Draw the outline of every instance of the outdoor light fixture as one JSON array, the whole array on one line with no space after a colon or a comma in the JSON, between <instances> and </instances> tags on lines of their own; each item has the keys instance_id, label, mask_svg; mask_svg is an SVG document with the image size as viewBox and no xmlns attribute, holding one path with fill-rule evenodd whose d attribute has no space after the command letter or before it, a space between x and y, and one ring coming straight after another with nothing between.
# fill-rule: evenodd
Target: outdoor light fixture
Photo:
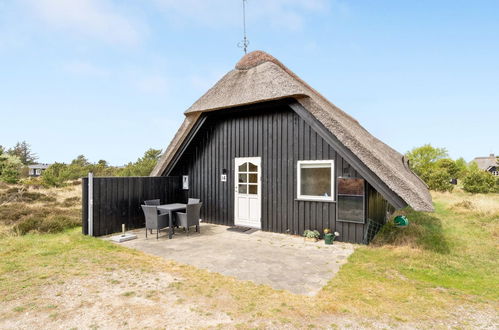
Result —
<instances>
[{"instance_id":1,"label":"outdoor light fixture","mask_svg":"<svg viewBox=\"0 0 499 330\"><path fill-rule=\"evenodd\" d=\"M222 169L221 180L221 182L226 182L227 180L227 171L226 169Z\"/></svg>"}]
</instances>

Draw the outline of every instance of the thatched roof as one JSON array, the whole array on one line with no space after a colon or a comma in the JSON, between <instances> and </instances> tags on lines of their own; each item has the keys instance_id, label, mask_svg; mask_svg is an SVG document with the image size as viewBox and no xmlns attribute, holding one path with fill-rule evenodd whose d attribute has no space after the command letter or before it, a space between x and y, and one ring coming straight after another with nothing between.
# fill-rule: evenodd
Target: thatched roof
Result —
<instances>
[{"instance_id":1,"label":"thatched roof","mask_svg":"<svg viewBox=\"0 0 499 330\"><path fill-rule=\"evenodd\" d=\"M479 169L486 170L494 166L498 166L499 164L498 159L494 154L490 154L489 157L478 157L474 158L472 162L476 162L478 166Z\"/></svg>"},{"instance_id":2,"label":"thatched roof","mask_svg":"<svg viewBox=\"0 0 499 330\"><path fill-rule=\"evenodd\" d=\"M210 89L185 112L186 118L184 122L151 175L161 175L168 165L184 139L199 117L199 113L287 98L294 98L319 121L342 143L351 151L396 194L415 210L428 211L433 211L433 207L431 197L427 187L408 167L407 162L402 155L373 136L354 119L343 111L331 103L272 56L262 51L255 51L244 56L237 64L234 70L230 71Z\"/></svg>"}]
</instances>

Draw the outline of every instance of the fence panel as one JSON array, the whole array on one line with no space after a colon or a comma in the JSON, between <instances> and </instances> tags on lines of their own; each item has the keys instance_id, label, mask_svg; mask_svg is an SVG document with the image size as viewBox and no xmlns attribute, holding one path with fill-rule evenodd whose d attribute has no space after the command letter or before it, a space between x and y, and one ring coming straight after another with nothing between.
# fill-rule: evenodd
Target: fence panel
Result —
<instances>
[{"instance_id":1,"label":"fence panel","mask_svg":"<svg viewBox=\"0 0 499 330\"><path fill-rule=\"evenodd\" d=\"M181 177L94 177L92 178L84 178L82 182L82 226L83 234L89 235L89 205L90 201L89 194L89 180L92 180L92 190L93 202L90 206L92 211L92 236L99 236L111 234L121 231L121 225L124 223L127 229L134 229L144 227L145 221L141 206L145 200L152 199L160 199L162 204L178 202L186 202L185 194L181 187Z\"/></svg>"}]
</instances>

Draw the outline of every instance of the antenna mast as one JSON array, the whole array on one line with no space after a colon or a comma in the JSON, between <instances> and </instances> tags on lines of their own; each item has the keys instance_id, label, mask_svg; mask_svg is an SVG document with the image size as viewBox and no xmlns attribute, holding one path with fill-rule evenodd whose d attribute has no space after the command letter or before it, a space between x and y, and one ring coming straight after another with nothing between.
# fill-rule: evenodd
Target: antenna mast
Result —
<instances>
[{"instance_id":1,"label":"antenna mast","mask_svg":"<svg viewBox=\"0 0 499 330\"><path fill-rule=\"evenodd\" d=\"M242 0L243 12L243 39L242 41L238 43L238 47L243 48L243 50L245 54L247 53L247 49L249 44L249 40L247 39L246 30L246 22L245 5L247 0Z\"/></svg>"}]
</instances>

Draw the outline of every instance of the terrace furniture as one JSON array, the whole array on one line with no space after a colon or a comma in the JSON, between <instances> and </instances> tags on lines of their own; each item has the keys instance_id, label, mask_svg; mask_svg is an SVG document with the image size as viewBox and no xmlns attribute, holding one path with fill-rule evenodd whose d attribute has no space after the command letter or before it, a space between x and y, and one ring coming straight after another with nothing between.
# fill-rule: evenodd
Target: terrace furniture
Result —
<instances>
[{"instance_id":1,"label":"terrace furniture","mask_svg":"<svg viewBox=\"0 0 499 330\"><path fill-rule=\"evenodd\" d=\"M160 199L155 199L151 200L145 200L144 203L146 205L152 205L159 206L160 204Z\"/></svg>"},{"instance_id":2,"label":"terrace furniture","mask_svg":"<svg viewBox=\"0 0 499 330\"><path fill-rule=\"evenodd\" d=\"M196 204L200 203L200 199L194 198L188 198L188 204Z\"/></svg>"},{"instance_id":3,"label":"terrace furniture","mask_svg":"<svg viewBox=\"0 0 499 330\"><path fill-rule=\"evenodd\" d=\"M188 204L186 207L186 213L178 212L176 214L178 221L178 225L184 227L188 235L189 231L189 227L196 226L196 232L200 232L199 226L200 212L201 207L203 203L198 203L196 204Z\"/></svg>"},{"instance_id":4,"label":"terrace furniture","mask_svg":"<svg viewBox=\"0 0 499 330\"><path fill-rule=\"evenodd\" d=\"M173 230L172 225L173 227L173 223L171 220L171 214L158 214L157 206L151 205L141 205L145 216L145 221L146 237L147 239L147 234L148 228L152 232L153 229L156 229L157 239L159 238L159 231L164 228L169 227L171 232Z\"/></svg>"},{"instance_id":5,"label":"terrace furniture","mask_svg":"<svg viewBox=\"0 0 499 330\"><path fill-rule=\"evenodd\" d=\"M174 222L173 212L186 210L186 204L178 203L174 203L172 204L166 204L158 206L157 205L157 209L161 212L166 212L169 216L170 223L169 224L169 239L171 239L173 234L173 230Z\"/></svg>"}]
</instances>

